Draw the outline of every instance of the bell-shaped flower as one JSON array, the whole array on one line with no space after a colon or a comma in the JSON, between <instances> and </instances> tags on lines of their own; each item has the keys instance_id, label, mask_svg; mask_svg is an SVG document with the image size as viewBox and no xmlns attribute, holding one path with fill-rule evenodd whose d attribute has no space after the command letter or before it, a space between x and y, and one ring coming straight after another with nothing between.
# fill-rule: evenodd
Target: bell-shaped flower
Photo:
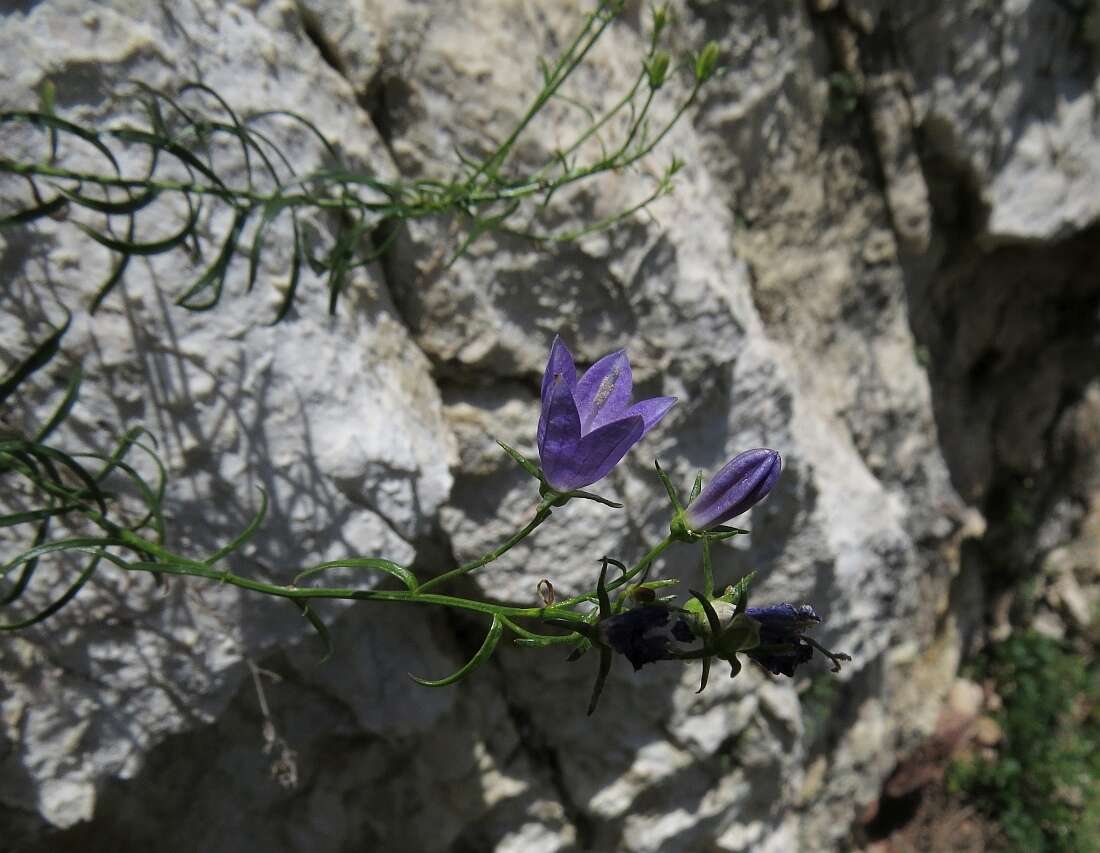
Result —
<instances>
[{"instance_id":1,"label":"bell-shaped flower","mask_svg":"<svg viewBox=\"0 0 1100 853\"><path fill-rule=\"evenodd\" d=\"M815 648L832 662L834 672L840 671L840 662L852 660L847 654L830 652L804 633L822 621L812 606L804 604L797 606L785 602L759 608L750 607L745 611L748 617L760 624L759 645L747 651L747 655L774 675L793 677L795 669L812 658Z\"/></svg>"},{"instance_id":2,"label":"bell-shaped flower","mask_svg":"<svg viewBox=\"0 0 1100 853\"><path fill-rule=\"evenodd\" d=\"M542 383L542 406L537 438L542 470L547 482L556 490L564 492L581 488L602 479L623 457L668 411L677 400L672 397L658 397L632 404L632 373L625 351L621 350L602 357L578 379L573 357L560 338L555 336Z\"/></svg>"},{"instance_id":3,"label":"bell-shaped flower","mask_svg":"<svg viewBox=\"0 0 1100 853\"><path fill-rule=\"evenodd\" d=\"M778 479L782 468L782 459L777 451L765 448L757 448L740 453L722 468L706 485L684 513L684 518L688 526L695 531L707 530L745 512L768 495Z\"/></svg>"},{"instance_id":4,"label":"bell-shaped flower","mask_svg":"<svg viewBox=\"0 0 1100 853\"><path fill-rule=\"evenodd\" d=\"M599 641L627 658L636 672L645 664L670 658L670 650L680 644L691 644L696 638L688 621L683 615L662 604L650 604L629 610L602 620L597 624Z\"/></svg>"}]
</instances>

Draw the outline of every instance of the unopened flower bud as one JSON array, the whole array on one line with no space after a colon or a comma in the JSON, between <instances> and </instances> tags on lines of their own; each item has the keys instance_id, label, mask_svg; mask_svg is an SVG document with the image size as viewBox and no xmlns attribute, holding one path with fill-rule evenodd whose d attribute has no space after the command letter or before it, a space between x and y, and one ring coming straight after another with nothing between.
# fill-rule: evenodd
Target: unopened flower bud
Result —
<instances>
[{"instance_id":1,"label":"unopened flower bud","mask_svg":"<svg viewBox=\"0 0 1100 853\"><path fill-rule=\"evenodd\" d=\"M698 83L704 82L714 74L719 58L719 48L716 42L710 41L703 49L696 58L695 69L695 76Z\"/></svg>"},{"instance_id":2,"label":"unopened flower bud","mask_svg":"<svg viewBox=\"0 0 1100 853\"><path fill-rule=\"evenodd\" d=\"M650 87L655 91L661 88L665 82L670 62L670 58L667 52L661 51L655 54L651 60L647 63L646 68Z\"/></svg>"},{"instance_id":3,"label":"unopened flower bud","mask_svg":"<svg viewBox=\"0 0 1100 853\"><path fill-rule=\"evenodd\" d=\"M778 479L782 468L782 459L777 451L765 448L758 448L740 453L718 472L706 485L684 514L684 520L693 531L704 531L745 512L768 495Z\"/></svg>"}]
</instances>

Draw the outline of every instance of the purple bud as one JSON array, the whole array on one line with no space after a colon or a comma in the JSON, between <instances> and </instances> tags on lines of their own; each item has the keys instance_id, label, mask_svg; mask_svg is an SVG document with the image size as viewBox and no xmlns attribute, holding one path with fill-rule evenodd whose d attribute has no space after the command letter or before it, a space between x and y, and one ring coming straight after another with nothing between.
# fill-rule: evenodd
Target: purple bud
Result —
<instances>
[{"instance_id":1,"label":"purple bud","mask_svg":"<svg viewBox=\"0 0 1100 853\"><path fill-rule=\"evenodd\" d=\"M686 511L685 519L690 528L696 531L707 530L745 512L768 495L778 479L782 466L782 459L777 451L765 448L758 448L743 452L735 457L710 480Z\"/></svg>"}]
</instances>

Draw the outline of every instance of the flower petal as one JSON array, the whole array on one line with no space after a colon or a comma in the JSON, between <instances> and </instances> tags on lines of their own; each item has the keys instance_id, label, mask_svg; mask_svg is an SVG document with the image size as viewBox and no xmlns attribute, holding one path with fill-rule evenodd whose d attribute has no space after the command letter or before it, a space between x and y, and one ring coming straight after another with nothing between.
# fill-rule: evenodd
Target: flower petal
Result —
<instances>
[{"instance_id":1,"label":"flower petal","mask_svg":"<svg viewBox=\"0 0 1100 853\"><path fill-rule=\"evenodd\" d=\"M676 397L657 397L636 403L627 411L626 415L639 415L643 418L644 424L643 436L662 419L677 401Z\"/></svg>"},{"instance_id":2,"label":"flower petal","mask_svg":"<svg viewBox=\"0 0 1100 853\"><path fill-rule=\"evenodd\" d=\"M639 416L632 416L608 424L582 437L573 450L568 459L555 459L554 475L544 466L544 472L552 485L559 490L565 491L589 485L603 478L641 437L644 429L643 419Z\"/></svg>"},{"instance_id":3,"label":"flower petal","mask_svg":"<svg viewBox=\"0 0 1100 853\"><path fill-rule=\"evenodd\" d=\"M737 455L714 476L687 510L686 521L695 530L705 530L743 513L765 497L774 486L781 472L782 462L780 455L777 451L765 448L757 448Z\"/></svg>"},{"instance_id":4,"label":"flower petal","mask_svg":"<svg viewBox=\"0 0 1100 853\"><path fill-rule=\"evenodd\" d=\"M543 409L540 421L539 453L543 471L549 481L557 487L558 472L568 469L577 455L578 444L581 438L580 421L573 395L563 376L559 373L549 386L549 399Z\"/></svg>"},{"instance_id":5,"label":"flower petal","mask_svg":"<svg viewBox=\"0 0 1100 853\"><path fill-rule=\"evenodd\" d=\"M564 385L571 393L577 383L576 370L574 360L569 350L562 341L559 335L555 335L551 348L541 387L541 397L542 407L537 432L537 439L541 454L547 424L548 410L555 377L560 377Z\"/></svg>"},{"instance_id":6,"label":"flower petal","mask_svg":"<svg viewBox=\"0 0 1100 853\"><path fill-rule=\"evenodd\" d=\"M632 374L629 361L624 350L619 350L601 358L588 369L578 381L574 394L581 417L582 433L587 433L614 420L624 417L629 406L632 392Z\"/></svg>"}]
</instances>

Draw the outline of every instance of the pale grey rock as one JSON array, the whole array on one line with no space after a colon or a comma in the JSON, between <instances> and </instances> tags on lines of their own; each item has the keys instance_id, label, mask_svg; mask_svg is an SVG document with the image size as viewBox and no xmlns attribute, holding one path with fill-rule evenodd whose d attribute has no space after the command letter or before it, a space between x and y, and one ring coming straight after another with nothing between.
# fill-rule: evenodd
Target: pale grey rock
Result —
<instances>
[{"instance_id":1,"label":"pale grey rock","mask_svg":"<svg viewBox=\"0 0 1100 853\"><path fill-rule=\"evenodd\" d=\"M271 501L266 527L234 566L241 573L288 582L296 569L322 559L381 554L407 564L450 488L453 445L428 365L397 320L373 269L358 274L339 316L327 316L322 282L306 271L301 302L290 320L270 327L279 294L267 291L250 300L231 298L216 312L197 316L169 305L202 268L171 255L134 263L135 272L92 319L84 310L108 262L66 225L47 222L31 230L5 231L3 249L5 330L5 360L15 358L44 333L43 317L58 323L59 309L31 297L50 279L54 297L74 311L74 326L64 340L67 359L81 359L88 379L63 436L81 446L144 420L174 478L164 506L176 550L198 557L231 540L258 508L261 488ZM243 677L242 660L303 638L310 630L292 606L183 578L158 591L147 578L106 567L57 619L6 641L0 649L5 675L3 777L22 781L2 788L4 806L38 814L51 825L65 827L96 817L96 790L104 779L135 777L149 750L175 732L208 724L223 710ZM90 121L117 121L102 98L134 77L166 88L198 73L243 111L308 106L311 119L341 144L350 161L386 170L369 140L374 130L352 103L346 81L317 61L291 4L271 4L259 10L213 4L168 10L117 5L86 12L83 4L43 3L5 15L1 32L6 107L24 106L47 78L58 87L58 107ZM39 608L63 590L63 564L43 566L28 597ZM281 140L298 166L321 165L322 151L308 135L291 131ZM59 399L41 382L27 401L40 407L25 414L25 424L40 423ZM276 249L266 256L261 278L285 281L287 256ZM235 260L227 289L242 288L244 264ZM272 242L287 241L289 226L272 228ZM43 253L41 263L24 262L30 246ZM207 225L215 235L226 223L214 217ZM147 458L134 463L151 476ZM352 580L346 571L328 579Z\"/></svg>"},{"instance_id":2,"label":"pale grey rock","mask_svg":"<svg viewBox=\"0 0 1100 853\"><path fill-rule=\"evenodd\" d=\"M1092 189L1100 176L1100 137L1096 106L1100 98L1095 49L1088 46L1088 4L1072 7L1025 0L992 6L979 2L914 4L898 14L893 28L907 71L911 73L916 121L922 126L933 155L957 162L976 182L975 190L988 211L983 231L992 240L1045 240L1067 236L1098 220L1100 203Z\"/></svg>"},{"instance_id":3,"label":"pale grey rock","mask_svg":"<svg viewBox=\"0 0 1100 853\"><path fill-rule=\"evenodd\" d=\"M644 170L655 174L673 151L688 161L672 194L609 233L554 247L487 235L447 268L460 228L451 220L408 223L385 263L360 271L335 317L325 314L323 283L309 276L289 322L265 328L280 292L232 293L218 312L193 316L170 305L190 272L165 258L141 267L92 321L81 314L66 343L106 379L73 414L82 436L123 420L147 418L181 487L169 507L181 549L212 550L248 520L259 484L272 496L272 528L241 561L256 574L347 555L387 555L428 574L481 555L527 520L539 501L534 484L494 443L498 438L534 458L539 384L550 339L561 332L583 366L619 346L629 350L638 397L670 393L681 402L596 490L626 504L627 512L575 501L500 560L469 577L466 588L500 601L534 605L542 577L565 596L592 588L602 554L632 562L667 531L669 509L651 466L655 457L683 489L745 447L769 445L783 452L786 470L773 496L738 521L753 532L715 550L719 584L759 569L753 600L811 602L825 618L818 639L855 659L835 678L818 656L793 680L771 679L750 663L735 681L717 665L707 692L697 694L699 666L652 665L635 674L617 659L595 718L583 717L597 660L510 647L459 687L427 691L404 675L438 678L460 667L482 640L485 619L378 604L332 609L336 657L323 665L297 613L227 589L175 582L166 594L105 572L53 633L29 633L0 648L6 679L0 695L0 815L50 850L49 824L108 845L131 836L169 851L263 849L757 851L851 849L850 827L904 753L932 732L982 608L979 567L960 556L964 539L988 536L980 510L1003 469L1041 477L1050 434L1058 432L1061 458L1095 457L1095 401L1082 334L1061 342L1042 290L1020 284L1055 270L1052 289L1087 317L1088 286L1071 271L1090 266L1089 233L1072 235L1096 219L1096 89L1058 4L918 3L901 15L890 3L681 4L677 48L718 38L727 67ZM163 86L196 72L243 110L288 106L309 115L360 168L445 179L456 173L455 149L480 155L520 118L539 82L534 57L559 50L584 10L579 4L305 1L155 8L42 3L2 19L4 98L25 107L46 75L59 79L59 108L98 122L111 113L101 97L129 75ZM4 231L0 264L24 295L39 281L28 246L41 253L67 302L104 268L64 224L44 223L18 243ZM643 50L643 16L632 9L597 48L570 93L605 107L629 84ZM541 222L568 230L632 204L645 180L630 174L605 176L555 200ZM1043 508L1044 550L1086 583L1090 516ZM584 127L581 113L556 103L516 150L520 168L536 167ZM656 563L655 574L699 584L698 552L677 544ZM826 76L838 66L858 82L854 112L838 114ZM41 314L6 309L0 316L4 342L42 331ZM1083 470L1062 506L1095 506L1095 466ZM260 277L286 286L287 254L274 248ZM287 130L296 162L319 163L317 147ZM282 677L261 676L268 710L261 713L248 662ZM1047 32L1046 55L1027 47L1032 32ZM967 205L983 212L969 232L961 227ZM330 226L320 218L308 224L323 245ZM1034 242L986 254L986 242ZM371 582L347 570L340 583Z\"/></svg>"}]
</instances>

